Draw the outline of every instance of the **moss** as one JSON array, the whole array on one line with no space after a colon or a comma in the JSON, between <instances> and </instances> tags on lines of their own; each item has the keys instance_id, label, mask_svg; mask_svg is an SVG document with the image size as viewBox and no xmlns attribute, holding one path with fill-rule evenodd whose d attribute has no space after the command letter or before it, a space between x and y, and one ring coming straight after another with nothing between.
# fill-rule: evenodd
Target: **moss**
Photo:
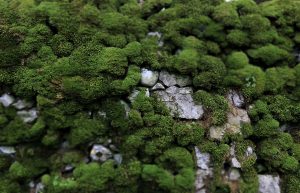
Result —
<instances>
[{"instance_id":1,"label":"moss","mask_svg":"<svg viewBox=\"0 0 300 193\"><path fill-rule=\"evenodd\" d=\"M224 63L219 58L208 55L206 55L201 57L198 66L198 68L200 72L196 75L194 76L193 83L194 86L204 88L210 89L213 87L217 87L222 83L222 79L226 73L226 69Z\"/></svg>"},{"instance_id":2,"label":"moss","mask_svg":"<svg viewBox=\"0 0 300 193\"><path fill-rule=\"evenodd\" d=\"M271 117L269 116L267 116L258 121L257 125L255 126L254 133L257 136L262 137L271 136L277 133L278 131L279 126L279 122Z\"/></svg>"},{"instance_id":3,"label":"moss","mask_svg":"<svg viewBox=\"0 0 300 193\"><path fill-rule=\"evenodd\" d=\"M198 58L199 56L196 50L192 49L183 49L175 59L175 68L181 73L185 74L193 72L197 69L198 62Z\"/></svg>"},{"instance_id":4,"label":"moss","mask_svg":"<svg viewBox=\"0 0 300 193\"><path fill-rule=\"evenodd\" d=\"M242 52L234 52L232 53L227 57L226 62L226 66L231 69L239 69L243 68L247 65L249 64L249 60L246 54Z\"/></svg>"},{"instance_id":5,"label":"moss","mask_svg":"<svg viewBox=\"0 0 300 193\"><path fill-rule=\"evenodd\" d=\"M287 51L280 48L274 45L270 45L267 45L254 50L249 50L248 53L250 57L261 62L262 62L268 66L276 65L278 62L282 62L291 60L291 56Z\"/></svg>"},{"instance_id":6,"label":"moss","mask_svg":"<svg viewBox=\"0 0 300 193\"><path fill-rule=\"evenodd\" d=\"M229 109L228 103L226 99L222 96L218 95L213 95L205 91L201 90L199 90L194 94L194 98L198 103L202 105L211 112L212 124L216 125L220 125L224 124L227 120L227 113Z\"/></svg>"},{"instance_id":7,"label":"moss","mask_svg":"<svg viewBox=\"0 0 300 193\"><path fill-rule=\"evenodd\" d=\"M240 23L239 19L239 15L235 8L233 4L229 3L223 3L215 7L213 14L213 18L217 21L221 23L225 26L238 26Z\"/></svg>"},{"instance_id":8,"label":"moss","mask_svg":"<svg viewBox=\"0 0 300 193\"><path fill-rule=\"evenodd\" d=\"M231 46L232 43L232 45L240 47L249 45L250 41L247 33L243 31L235 29L236 30L231 30L226 37L226 39Z\"/></svg>"},{"instance_id":9,"label":"moss","mask_svg":"<svg viewBox=\"0 0 300 193\"><path fill-rule=\"evenodd\" d=\"M258 186L257 171L261 173L279 173L284 182L283 192L298 192L299 165L298 134L293 127L299 126L300 106L300 68L293 54L299 45L300 13L299 2L290 0L282 1L274 0L257 3L252 0L225 2L221 0L155 0L138 2L134 0L71 1L21 0L8 1L2 0L0 4L0 71L1 93L8 92L15 96L16 100L26 98L39 110L38 119L32 123L24 123L17 115L18 110L12 105L7 108L0 105L0 142L2 146L13 146L18 150L13 157L5 155L0 156L0 192L9 193L29 192L28 182L42 180L45 185L44 193L83 192L91 193L100 192L190 193L194 191L195 171L195 162L192 158L190 149L197 144L203 152L211 153L214 170L214 179L210 181L207 190L214 192L230 192L230 187L223 182L221 172L229 157L230 144L235 142L237 156L242 165L238 192L257 192ZM162 69L188 75L193 79L196 103L204 106L205 112L203 120L192 121L173 119L164 103L146 94L145 90L138 87L140 80L140 70L143 66L158 71ZM241 129L242 135L225 134L224 140L216 142L208 139L207 126L225 124L228 105L223 95L229 89L240 90L246 99L245 105L252 123L243 124ZM111 139L124 159L120 165L112 160L102 163L83 163L81 158L87 155L87 144L102 141L98 138ZM253 156L244 157L247 146L255 148L258 162ZM134 102L128 101L128 96L135 88L140 91ZM61 172L67 163L76 167L72 172ZM147 35L150 31L162 33L160 39ZM288 125L292 127L284 132L278 130L281 125ZM60 146L67 140L69 144L68 148Z\"/></svg>"}]
</instances>

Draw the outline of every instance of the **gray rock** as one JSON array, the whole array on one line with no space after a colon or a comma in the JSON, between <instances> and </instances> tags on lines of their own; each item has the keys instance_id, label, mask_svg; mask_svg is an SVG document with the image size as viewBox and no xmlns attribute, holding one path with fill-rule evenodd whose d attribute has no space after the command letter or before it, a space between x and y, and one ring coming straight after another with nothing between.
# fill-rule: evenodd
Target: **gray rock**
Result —
<instances>
[{"instance_id":1,"label":"gray rock","mask_svg":"<svg viewBox=\"0 0 300 193\"><path fill-rule=\"evenodd\" d=\"M121 154L114 154L114 156L113 156L116 163L119 165L122 163L123 159Z\"/></svg>"},{"instance_id":2,"label":"gray rock","mask_svg":"<svg viewBox=\"0 0 300 193\"><path fill-rule=\"evenodd\" d=\"M0 103L2 103L4 107L7 107L11 105L14 101L14 97L6 93L4 94L0 97Z\"/></svg>"},{"instance_id":3,"label":"gray rock","mask_svg":"<svg viewBox=\"0 0 300 193\"><path fill-rule=\"evenodd\" d=\"M247 157L253 155L254 152L252 147L250 146L248 146L246 151L245 154Z\"/></svg>"},{"instance_id":4,"label":"gray rock","mask_svg":"<svg viewBox=\"0 0 300 193\"><path fill-rule=\"evenodd\" d=\"M148 36L157 37L159 40L162 36L162 33L158 32L150 32L147 34Z\"/></svg>"},{"instance_id":5,"label":"gray rock","mask_svg":"<svg viewBox=\"0 0 300 193\"><path fill-rule=\"evenodd\" d=\"M64 168L64 172L69 172L73 170L74 168L75 167L70 164L67 164Z\"/></svg>"},{"instance_id":6,"label":"gray rock","mask_svg":"<svg viewBox=\"0 0 300 193\"><path fill-rule=\"evenodd\" d=\"M241 131L240 130L243 123L250 123L250 119L246 110L237 108L233 106L230 107L230 112L228 112L227 117L227 123L222 126L212 126L210 129L210 136L212 139L216 139L221 140L223 137L225 133L230 133L234 134L241 133Z\"/></svg>"},{"instance_id":7,"label":"gray rock","mask_svg":"<svg viewBox=\"0 0 300 193\"><path fill-rule=\"evenodd\" d=\"M172 86L167 89L162 91L154 91L153 93L157 95L160 100L163 101L170 110L173 117L177 117L185 119L200 119L204 113L203 108L201 105L196 105L193 100L192 96L193 90L192 92L192 88L188 87L183 88L179 88L175 86Z\"/></svg>"},{"instance_id":8,"label":"gray rock","mask_svg":"<svg viewBox=\"0 0 300 193\"><path fill-rule=\"evenodd\" d=\"M34 108L33 108L29 110L22 110L17 112L17 115L20 116L21 119L26 123L30 123L37 119L38 117L38 111Z\"/></svg>"},{"instance_id":9,"label":"gray rock","mask_svg":"<svg viewBox=\"0 0 300 193\"><path fill-rule=\"evenodd\" d=\"M179 87L183 87L188 86L192 84L192 81L190 77L189 76L179 75L172 74L168 72L163 70L164 71L161 71L159 76L159 80L163 82L163 84L167 86L168 87L178 85Z\"/></svg>"},{"instance_id":10,"label":"gray rock","mask_svg":"<svg viewBox=\"0 0 300 193\"><path fill-rule=\"evenodd\" d=\"M141 84L144 86L151 87L155 85L158 79L159 75L159 73L155 71L147 70L149 69L142 68L141 71Z\"/></svg>"},{"instance_id":11,"label":"gray rock","mask_svg":"<svg viewBox=\"0 0 300 193\"><path fill-rule=\"evenodd\" d=\"M3 154L15 154L16 152L15 148L10 146L0 146L0 155Z\"/></svg>"},{"instance_id":12,"label":"gray rock","mask_svg":"<svg viewBox=\"0 0 300 193\"><path fill-rule=\"evenodd\" d=\"M231 159L231 166L235 168L241 168L241 164L240 163L237 159L238 158L234 157Z\"/></svg>"},{"instance_id":13,"label":"gray rock","mask_svg":"<svg viewBox=\"0 0 300 193\"><path fill-rule=\"evenodd\" d=\"M245 102L245 100L243 96L241 94L234 90L230 90L227 96L227 97L231 104L235 106L235 107L239 107L239 108L243 106Z\"/></svg>"},{"instance_id":14,"label":"gray rock","mask_svg":"<svg viewBox=\"0 0 300 193\"><path fill-rule=\"evenodd\" d=\"M230 170L229 175L229 180L234 181L236 181L240 179L240 173L238 169L233 168L233 169Z\"/></svg>"},{"instance_id":15,"label":"gray rock","mask_svg":"<svg viewBox=\"0 0 300 193\"><path fill-rule=\"evenodd\" d=\"M197 146L195 146L195 154L197 166L196 177L195 184L196 192L206 192L205 186L206 184L204 183L208 180L207 179L212 177L213 175L213 170L210 166L209 168L210 162L210 155L207 153L201 153L201 152Z\"/></svg>"},{"instance_id":16,"label":"gray rock","mask_svg":"<svg viewBox=\"0 0 300 193\"><path fill-rule=\"evenodd\" d=\"M42 193L45 187L44 184L43 184L40 182L36 184L34 181L31 181L28 185L30 188L30 192L33 193Z\"/></svg>"},{"instance_id":17,"label":"gray rock","mask_svg":"<svg viewBox=\"0 0 300 193\"><path fill-rule=\"evenodd\" d=\"M112 154L110 150L104 146L99 144L94 144L90 152L90 156L93 161L97 161L104 162L109 159L112 158Z\"/></svg>"},{"instance_id":18,"label":"gray rock","mask_svg":"<svg viewBox=\"0 0 300 193\"><path fill-rule=\"evenodd\" d=\"M280 185L279 187L280 180L279 176L267 175L258 175L259 181L259 193L280 193Z\"/></svg>"},{"instance_id":19,"label":"gray rock","mask_svg":"<svg viewBox=\"0 0 300 193\"><path fill-rule=\"evenodd\" d=\"M155 84L150 90L152 91L159 90L163 90L166 88L160 83Z\"/></svg>"},{"instance_id":20,"label":"gray rock","mask_svg":"<svg viewBox=\"0 0 300 193\"><path fill-rule=\"evenodd\" d=\"M18 101L13 104L13 105L16 109L21 110L25 108L30 108L34 105L33 104L24 100L19 99Z\"/></svg>"},{"instance_id":21,"label":"gray rock","mask_svg":"<svg viewBox=\"0 0 300 193\"><path fill-rule=\"evenodd\" d=\"M125 101L121 100L120 99L120 103L124 106L125 112L126 113L125 115L126 119L129 115L130 109L131 111L130 107Z\"/></svg>"},{"instance_id":22,"label":"gray rock","mask_svg":"<svg viewBox=\"0 0 300 193\"><path fill-rule=\"evenodd\" d=\"M198 147L197 146L193 147L195 148L195 153L197 161L197 166L198 168L206 170L209 169L210 159L210 154L206 153L201 153Z\"/></svg>"},{"instance_id":23,"label":"gray rock","mask_svg":"<svg viewBox=\"0 0 300 193\"><path fill-rule=\"evenodd\" d=\"M141 90L134 89L130 95L129 95L128 99L129 99L131 103L133 103L135 99L139 94L141 91ZM143 90L145 91L145 96L149 97L150 96L150 92L148 88L144 88Z\"/></svg>"}]
</instances>

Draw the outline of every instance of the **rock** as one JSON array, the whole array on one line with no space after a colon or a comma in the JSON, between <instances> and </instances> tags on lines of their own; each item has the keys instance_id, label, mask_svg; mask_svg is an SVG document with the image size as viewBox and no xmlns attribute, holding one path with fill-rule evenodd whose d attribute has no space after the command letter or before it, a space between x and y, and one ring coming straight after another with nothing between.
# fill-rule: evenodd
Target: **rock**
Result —
<instances>
[{"instance_id":1,"label":"rock","mask_svg":"<svg viewBox=\"0 0 300 193\"><path fill-rule=\"evenodd\" d=\"M223 126L214 126L210 127L209 132L210 138L215 139L221 140L223 137L226 131L226 124L225 126L221 127Z\"/></svg>"},{"instance_id":2,"label":"rock","mask_svg":"<svg viewBox=\"0 0 300 193\"><path fill-rule=\"evenodd\" d=\"M227 115L227 123L222 126L212 126L210 129L210 136L212 139L216 139L221 140L226 132L234 134L240 133L241 132L240 130L243 122L244 123L250 123L250 119L246 110L237 108L232 106L230 107L230 111Z\"/></svg>"},{"instance_id":3,"label":"rock","mask_svg":"<svg viewBox=\"0 0 300 193\"><path fill-rule=\"evenodd\" d=\"M33 181L31 181L28 185L30 188L30 193L42 193L45 187L41 182L37 183L37 184Z\"/></svg>"},{"instance_id":4,"label":"rock","mask_svg":"<svg viewBox=\"0 0 300 193\"><path fill-rule=\"evenodd\" d=\"M280 188L279 184L280 180L279 176L265 175L258 175L259 181L259 193L280 193Z\"/></svg>"},{"instance_id":5,"label":"rock","mask_svg":"<svg viewBox=\"0 0 300 193\"><path fill-rule=\"evenodd\" d=\"M163 90L166 88L160 83L155 84L150 90L152 91L159 90Z\"/></svg>"},{"instance_id":6,"label":"rock","mask_svg":"<svg viewBox=\"0 0 300 193\"><path fill-rule=\"evenodd\" d=\"M150 36L159 38L158 39L158 46L161 47L165 44L164 43L162 40L162 33L158 32L150 32L146 35ZM162 11L165 9L163 8L161 11Z\"/></svg>"},{"instance_id":7,"label":"rock","mask_svg":"<svg viewBox=\"0 0 300 193\"><path fill-rule=\"evenodd\" d=\"M162 36L162 33L158 32L150 32L146 35L154 37L156 37L154 36L158 37L159 40Z\"/></svg>"},{"instance_id":8,"label":"rock","mask_svg":"<svg viewBox=\"0 0 300 193\"><path fill-rule=\"evenodd\" d=\"M233 168L233 169L230 170L229 175L229 180L234 181L235 181L239 180L240 176L240 173L238 169Z\"/></svg>"},{"instance_id":9,"label":"rock","mask_svg":"<svg viewBox=\"0 0 300 193\"><path fill-rule=\"evenodd\" d=\"M3 154L15 154L16 152L15 148L10 146L0 146L0 155Z\"/></svg>"},{"instance_id":10,"label":"rock","mask_svg":"<svg viewBox=\"0 0 300 193\"><path fill-rule=\"evenodd\" d=\"M247 157L252 155L254 152L253 153L253 148L249 146L248 146L246 151L245 154Z\"/></svg>"},{"instance_id":11,"label":"rock","mask_svg":"<svg viewBox=\"0 0 300 193\"><path fill-rule=\"evenodd\" d=\"M227 96L227 97L231 104L235 106L235 107L239 107L240 108L244 105L245 101L244 97L241 94L234 90L230 90Z\"/></svg>"},{"instance_id":12,"label":"rock","mask_svg":"<svg viewBox=\"0 0 300 193\"><path fill-rule=\"evenodd\" d=\"M201 153L198 147L196 145L195 148L195 153L197 161L197 166L198 168L206 170L209 169L210 159L210 154L206 153Z\"/></svg>"},{"instance_id":13,"label":"rock","mask_svg":"<svg viewBox=\"0 0 300 193\"><path fill-rule=\"evenodd\" d=\"M129 115L130 110L131 110L129 105L124 101L122 100L120 100L120 103L124 106L125 112L125 117L127 118Z\"/></svg>"},{"instance_id":14,"label":"rock","mask_svg":"<svg viewBox=\"0 0 300 193\"><path fill-rule=\"evenodd\" d=\"M196 190L199 190L205 186L204 179L204 175L203 175L205 171L200 169L199 168L196 172L196 176L197 176L195 184L196 188Z\"/></svg>"},{"instance_id":15,"label":"rock","mask_svg":"<svg viewBox=\"0 0 300 193\"><path fill-rule=\"evenodd\" d=\"M183 87L188 86L192 84L192 81L190 77L189 76L179 75L172 74L168 72L163 70L164 71L161 71L159 76L159 80L163 82L163 84L167 86L168 87L178 85L179 87Z\"/></svg>"},{"instance_id":16,"label":"rock","mask_svg":"<svg viewBox=\"0 0 300 193\"><path fill-rule=\"evenodd\" d=\"M14 101L14 97L6 93L4 94L0 97L0 103L2 103L4 107L7 107L11 105Z\"/></svg>"},{"instance_id":17,"label":"rock","mask_svg":"<svg viewBox=\"0 0 300 193\"><path fill-rule=\"evenodd\" d=\"M68 164L65 166L63 171L65 172L69 172L73 170L74 168L75 167L70 164Z\"/></svg>"},{"instance_id":18,"label":"rock","mask_svg":"<svg viewBox=\"0 0 300 193\"><path fill-rule=\"evenodd\" d=\"M205 187L206 184L205 183L207 179L212 177L213 175L213 170L210 166L209 168L210 162L210 155L207 153L201 153L201 152L197 146L195 146L195 152L197 167L198 168L196 174L196 180L195 182L196 192L206 192Z\"/></svg>"},{"instance_id":19,"label":"rock","mask_svg":"<svg viewBox=\"0 0 300 193\"><path fill-rule=\"evenodd\" d=\"M38 111L34 108L33 108L29 110L22 110L17 112L17 115L21 117L22 120L26 123L30 123L37 119L38 117Z\"/></svg>"},{"instance_id":20,"label":"rock","mask_svg":"<svg viewBox=\"0 0 300 193\"><path fill-rule=\"evenodd\" d=\"M104 146L103 145L95 144L94 144L91 151L90 152L90 156L93 161L97 161L104 162L109 159L112 158L112 154L110 150Z\"/></svg>"},{"instance_id":21,"label":"rock","mask_svg":"<svg viewBox=\"0 0 300 193\"><path fill-rule=\"evenodd\" d=\"M18 101L13 104L13 105L16 109L21 110L25 108L30 108L34 105L33 104L24 100L20 100L20 98Z\"/></svg>"},{"instance_id":22,"label":"rock","mask_svg":"<svg viewBox=\"0 0 300 193\"><path fill-rule=\"evenodd\" d=\"M206 193L206 189L202 189L200 190L196 190L196 192L194 193Z\"/></svg>"},{"instance_id":23,"label":"rock","mask_svg":"<svg viewBox=\"0 0 300 193\"><path fill-rule=\"evenodd\" d=\"M241 164L240 163L237 159L238 158L234 157L231 159L231 166L235 168L241 168Z\"/></svg>"},{"instance_id":24,"label":"rock","mask_svg":"<svg viewBox=\"0 0 300 193\"><path fill-rule=\"evenodd\" d=\"M154 91L153 93L157 95L160 100L163 101L170 110L173 117L178 117L184 119L200 119L204 113L203 108L201 105L196 105L193 100L192 96L193 90L192 92L192 88L188 87L183 88L179 88L175 86L172 86L162 91Z\"/></svg>"},{"instance_id":25,"label":"rock","mask_svg":"<svg viewBox=\"0 0 300 193\"><path fill-rule=\"evenodd\" d=\"M116 163L119 165L121 164L123 159L121 154L114 154L114 156L113 156Z\"/></svg>"},{"instance_id":26,"label":"rock","mask_svg":"<svg viewBox=\"0 0 300 193\"><path fill-rule=\"evenodd\" d=\"M155 71L147 70L149 69L142 68L141 71L141 84L144 86L150 87L154 86L158 79L159 75L159 73Z\"/></svg>"},{"instance_id":27,"label":"rock","mask_svg":"<svg viewBox=\"0 0 300 193\"><path fill-rule=\"evenodd\" d=\"M98 111L98 115L104 118L107 118L107 115L105 111Z\"/></svg>"},{"instance_id":28,"label":"rock","mask_svg":"<svg viewBox=\"0 0 300 193\"><path fill-rule=\"evenodd\" d=\"M133 91L128 98L129 99L131 103L133 103L135 99L141 91L141 90L134 89ZM148 88L142 90L146 91L145 92L145 96L149 97L150 96L150 92Z\"/></svg>"}]
</instances>

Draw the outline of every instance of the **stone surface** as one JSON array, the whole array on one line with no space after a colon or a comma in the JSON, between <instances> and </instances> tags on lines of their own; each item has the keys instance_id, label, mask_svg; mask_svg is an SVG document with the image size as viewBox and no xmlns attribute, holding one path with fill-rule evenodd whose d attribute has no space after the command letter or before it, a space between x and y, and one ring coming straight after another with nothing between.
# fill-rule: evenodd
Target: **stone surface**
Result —
<instances>
[{"instance_id":1,"label":"stone surface","mask_svg":"<svg viewBox=\"0 0 300 193\"><path fill-rule=\"evenodd\" d=\"M90 156L93 161L99 161L104 162L109 159L112 158L112 154L110 150L104 146L99 144L94 144L90 152Z\"/></svg>"},{"instance_id":2,"label":"stone surface","mask_svg":"<svg viewBox=\"0 0 300 193\"><path fill-rule=\"evenodd\" d=\"M250 123L250 119L246 110L237 108L233 106L230 107L230 111L227 115L227 123L222 126L212 126L210 129L210 136L212 139L216 139L221 140L226 132L234 134L242 132L240 130L243 122L244 123Z\"/></svg>"},{"instance_id":3,"label":"stone surface","mask_svg":"<svg viewBox=\"0 0 300 193\"><path fill-rule=\"evenodd\" d=\"M192 95L193 91L192 88L188 87L183 88L179 88L175 86L172 86L162 91L154 91L153 93L157 95L161 101L163 101L170 110L173 117L177 117L185 119L200 119L204 113L203 108L201 105L196 105L193 100Z\"/></svg>"},{"instance_id":4,"label":"stone surface","mask_svg":"<svg viewBox=\"0 0 300 193\"><path fill-rule=\"evenodd\" d=\"M0 146L0 155L3 154L12 154L16 153L16 151L14 147L8 146Z\"/></svg>"},{"instance_id":5,"label":"stone surface","mask_svg":"<svg viewBox=\"0 0 300 193\"><path fill-rule=\"evenodd\" d=\"M14 97L6 93L4 94L0 97L0 103L2 103L4 107L7 107L11 105L14 101Z\"/></svg>"},{"instance_id":6,"label":"stone surface","mask_svg":"<svg viewBox=\"0 0 300 193\"><path fill-rule=\"evenodd\" d=\"M233 168L233 169L230 170L229 175L229 180L234 181L236 181L240 179L240 173L238 169Z\"/></svg>"},{"instance_id":7,"label":"stone surface","mask_svg":"<svg viewBox=\"0 0 300 193\"><path fill-rule=\"evenodd\" d=\"M280 193L280 185L279 187L280 180L279 176L267 175L258 175L259 181L259 193Z\"/></svg>"},{"instance_id":8,"label":"stone surface","mask_svg":"<svg viewBox=\"0 0 300 193\"><path fill-rule=\"evenodd\" d=\"M123 159L122 155L120 154L114 154L113 157L116 163L119 165L122 163Z\"/></svg>"},{"instance_id":9,"label":"stone surface","mask_svg":"<svg viewBox=\"0 0 300 193\"><path fill-rule=\"evenodd\" d=\"M141 84L144 86L151 87L155 85L158 79L159 75L159 73L155 71L147 70L149 69L142 68L141 71Z\"/></svg>"},{"instance_id":10,"label":"stone surface","mask_svg":"<svg viewBox=\"0 0 300 193\"><path fill-rule=\"evenodd\" d=\"M16 100L18 101L13 104L13 105L16 109L21 110L25 108L29 108L33 106L33 104L24 100L18 99L20 100Z\"/></svg>"},{"instance_id":11,"label":"stone surface","mask_svg":"<svg viewBox=\"0 0 300 193\"><path fill-rule=\"evenodd\" d=\"M128 99L129 99L131 103L134 102L135 99L141 91L141 90L134 89L130 95L129 95ZM145 96L149 97L150 96L150 92L148 88L144 88L145 92Z\"/></svg>"},{"instance_id":12,"label":"stone surface","mask_svg":"<svg viewBox=\"0 0 300 193\"><path fill-rule=\"evenodd\" d=\"M195 183L196 193L205 192L206 192L205 185L206 185L206 181L213 176L213 168L209 167L210 165L210 155L207 153L201 153L201 152L198 147L195 146L195 154L197 166L196 177Z\"/></svg>"},{"instance_id":13,"label":"stone surface","mask_svg":"<svg viewBox=\"0 0 300 193\"><path fill-rule=\"evenodd\" d=\"M197 161L197 167L201 169L205 169L205 170L209 169L210 159L210 154L206 153L201 153L198 147L196 145L195 147L195 154Z\"/></svg>"},{"instance_id":14,"label":"stone surface","mask_svg":"<svg viewBox=\"0 0 300 193\"><path fill-rule=\"evenodd\" d=\"M227 97L231 104L235 106L235 107L239 107L239 108L243 106L245 102L245 100L243 96L238 92L234 90L230 90L227 96Z\"/></svg>"},{"instance_id":15,"label":"stone surface","mask_svg":"<svg viewBox=\"0 0 300 193\"><path fill-rule=\"evenodd\" d=\"M125 112L126 113L125 115L126 119L129 115L130 109L131 111L130 107L125 101L121 100L120 99L120 103L124 106Z\"/></svg>"},{"instance_id":16,"label":"stone surface","mask_svg":"<svg viewBox=\"0 0 300 193\"><path fill-rule=\"evenodd\" d=\"M30 123L37 119L38 117L38 111L34 108L33 108L29 110L22 110L17 112L17 115L20 116L21 119L26 123Z\"/></svg>"},{"instance_id":17,"label":"stone surface","mask_svg":"<svg viewBox=\"0 0 300 193\"><path fill-rule=\"evenodd\" d=\"M241 164L240 163L237 159L238 158L234 157L231 159L231 166L235 168L241 168Z\"/></svg>"},{"instance_id":18,"label":"stone surface","mask_svg":"<svg viewBox=\"0 0 300 193\"><path fill-rule=\"evenodd\" d=\"M168 72L163 70L164 71L161 71L159 76L159 80L163 82L163 84L167 86L168 87L178 85L179 87L183 87L188 86L192 84L192 81L190 77L189 76L179 75L172 74Z\"/></svg>"},{"instance_id":19,"label":"stone surface","mask_svg":"<svg viewBox=\"0 0 300 193\"><path fill-rule=\"evenodd\" d=\"M155 84L150 90L152 91L159 90L163 90L166 88L160 83Z\"/></svg>"}]
</instances>

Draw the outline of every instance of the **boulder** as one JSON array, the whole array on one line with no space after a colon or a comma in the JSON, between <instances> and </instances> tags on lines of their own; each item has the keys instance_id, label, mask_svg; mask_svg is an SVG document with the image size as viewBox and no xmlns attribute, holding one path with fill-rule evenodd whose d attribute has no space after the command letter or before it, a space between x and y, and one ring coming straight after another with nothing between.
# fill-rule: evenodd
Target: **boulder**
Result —
<instances>
[{"instance_id":1,"label":"boulder","mask_svg":"<svg viewBox=\"0 0 300 193\"><path fill-rule=\"evenodd\" d=\"M206 153L201 153L198 147L196 145L195 148L195 154L197 161L197 166L198 168L206 170L209 169L210 159L210 154Z\"/></svg>"},{"instance_id":2,"label":"boulder","mask_svg":"<svg viewBox=\"0 0 300 193\"><path fill-rule=\"evenodd\" d=\"M152 71L145 68L142 68L141 71L141 83L142 85L147 87L151 87L155 85L158 79L159 75L160 74L156 71Z\"/></svg>"},{"instance_id":3,"label":"boulder","mask_svg":"<svg viewBox=\"0 0 300 193\"><path fill-rule=\"evenodd\" d=\"M258 175L259 183L259 193L280 193L280 185L279 187L280 180L279 176L267 175Z\"/></svg>"},{"instance_id":4,"label":"boulder","mask_svg":"<svg viewBox=\"0 0 300 193\"><path fill-rule=\"evenodd\" d=\"M154 91L153 93L157 95L160 100L163 101L170 110L173 117L176 117L184 119L199 119L203 116L204 110L203 112L203 107L200 105L196 105L193 100L192 96L193 90L189 87L179 88L175 86L171 86L165 90Z\"/></svg>"},{"instance_id":5,"label":"boulder","mask_svg":"<svg viewBox=\"0 0 300 193\"><path fill-rule=\"evenodd\" d=\"M229 180L234 181L235 181L239 180L241 175L240 174L239 170L234 168L232 168L229 173L229 177L228 175Z\"/></svg>"},{"instance_id":6,"label":"boulder","mask_svg":"<svg viewBox=\"0 0 300 193\"><path fill-rule=\"evenodd\" d=\"M234 90L230 90L227 96L227 98L229 101L233 106L241 108L245 103L245 100L243 96L238 92Z\"/></svg>"},{"instance_id":7,"label":"boulder","mask_svg":"<svg viewBox=\"0 0 300 193\"><path fill-rule=\"evenodd\" d=\"M15 100L14 97L6 93L4 94L0 97L0 103L2 103L4 107L7 107L11 105L14 101Z\"/></svg>"},{"instance_id":8,"label":"boulder","mask_svg":"<svg viewBox=\"0 0 300 193\"><path fill-rule=\"evenodd\" d=\"M163 90L166 88L160 83L155 84L150 90L152 91L159 90Z\"/></svg>"},{"instance_id":9,"label":"boulder","mask_svg":"<svg viewBox=\"0 0 300 193\"><path fill-rule=\"evenodd\" d=\"M134 89L130 95L129 94L128 98L131 103L133 103L135 99L141 91L141 90ZM149 97L150 96L150 92L148 88L143 88L143 89L145 92L145 96Z\"/></svg>"},{"instance_id":10,"label":"boulder","mask_svg":"<svg viewBox=\"0 0 300 193\"><path fill-rule=\"evenodd\" d=\"M16 100L18 101L13 104L13 105L16 109L21 110L25 108L30 108L34 105L33 104L24 100L18 99L20 100Z\"/></svg>"},{"instance_id":11,"label":"boulder","mask_svg":"<svg viewBox=\"0 0 300 193\"><path fill-rule=\"evenodd\" d=\"M34 108L33 108L29 110L22 110L17 112L17 115L20 116L21 119L26 123L30 123L37 119L38 117L38 111Z\"/></svg>"},{"instance_id":12,"label":"boulder","mask_svg":"<svg viewBox=\"0 0 300 193\"><path fill-rule=\"evenodd\" d=\"M93 161L97 161L104 162L109 159L112 158L112 153L109 149L102 145L98 144L94 144L90 152L90 156Z\"/></svg>"},{"instance_id":13,"label":"boulder","mask_svg":"<svg viewBox=\"0 0 300 193\"><path fill-rule=\"evenodd\" d=\"M11 154L15 154L16 152L15 148L10 146L0 146L0 155L3 154L10 155Z\"/></svg>"},{"instance_id":14,"label":"boulder","mask_svg":"<svg viewBox=\"0 0 300 193\"><path fill-rule=\"evenodd\" d=\"M212 126L210 129L210 136L212 139L216 139L221 140L226 132L234 134L240 133L241 132L240 130L243 123L250 123L250 119L246 110L237 108L233 106L230 107L230 112L228 112L227 117L227 123L222 126Z\"/></svg>"},{"instance_id":15,"label":"boulder","mask_svg":"<svg viewBox=\"0 0 300 193\"><path fill-rule=\"evenodd\" d=\"M206 153L201 153L201 152L197 146L195 146L195 154L197 166L196 177L195 183L196 193L201 192L206 192L205 185L206 185L206 181L213 176L213 168L209 167L210 165L210 154Z\"/></svg>"},{"instance_id":16,"label":"boulder","mask_svg":"<svg viewBox=\"0 0 300 193\"><path fill-rule=\"evenodd\" d=\"M159 80L162 81L165 86L169 87L177 85L177 86L182 87L188 86L192 84L192 80L189 76L179 75L172 74L168 72L163 70L164 71L161 71L159 76Z\"/></svg>"}]
</instances>

